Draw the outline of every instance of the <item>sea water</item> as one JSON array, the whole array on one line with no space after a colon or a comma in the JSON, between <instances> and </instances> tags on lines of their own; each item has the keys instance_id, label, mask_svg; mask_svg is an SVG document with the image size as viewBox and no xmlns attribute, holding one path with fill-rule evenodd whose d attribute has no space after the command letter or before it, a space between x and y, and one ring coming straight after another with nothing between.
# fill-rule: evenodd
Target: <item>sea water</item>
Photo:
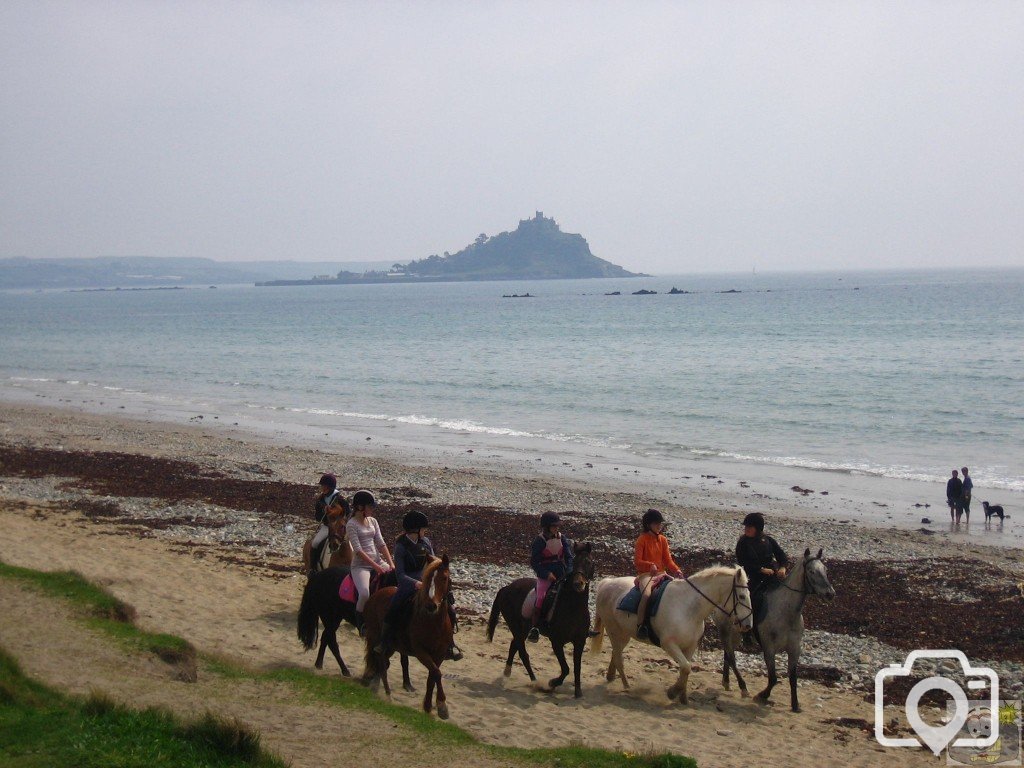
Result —
<instances>
[{"instance_id":1,"label":"sea water","mask_svg":"<svg viewBox=\"0 0 1024 768\"><path fill-rule=\"evenodd\" d=\"M903 481L898 495L942 506L949 469L969 464L976 485L975 518L981 518L980 500L1024 499L1024 270L967 270L931 272L780 273L606 280L273 287L227 286L169 291L0 293L0 396L15 399L38 395L132 413L210 414L291 434L350 443L365 432L411 451L478 454L471 460L510 456L580 470L594 461L671 485L731 466L731 477L784 486L795 478L820 478L818 486L871 478ZM896 492L875 486L875 501Z\"/></svg>"}]
</instances>

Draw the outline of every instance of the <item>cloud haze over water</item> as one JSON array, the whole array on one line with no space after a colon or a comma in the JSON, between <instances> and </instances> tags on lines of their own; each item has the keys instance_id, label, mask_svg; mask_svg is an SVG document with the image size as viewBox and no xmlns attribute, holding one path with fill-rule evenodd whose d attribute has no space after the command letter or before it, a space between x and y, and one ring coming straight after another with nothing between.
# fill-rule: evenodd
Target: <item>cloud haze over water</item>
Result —
<instances>
[{"instance_id":1,"label":"cloud haze over water","mask_svg":"<svg viewBox=\"0 0 1024 768\"><path fill-rule=\"evenodd\" d=\"M0 256L196 255L216 259L407 260L460 249L482 232L495 235L540 210L587 237L594 254L634 270L662 273L723 270L1024 265L1024 2L730 3L129 3L6 1L0 14Z\"/></svg>"}]
</instances>

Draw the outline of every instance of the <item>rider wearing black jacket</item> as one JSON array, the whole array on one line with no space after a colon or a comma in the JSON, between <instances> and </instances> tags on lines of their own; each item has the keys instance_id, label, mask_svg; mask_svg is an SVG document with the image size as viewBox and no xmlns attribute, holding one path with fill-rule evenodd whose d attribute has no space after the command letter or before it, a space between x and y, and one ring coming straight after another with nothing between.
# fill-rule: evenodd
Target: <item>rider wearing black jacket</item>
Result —
<instances>
[{"instance_id":1,"label":"rider wearing black jacket","mask_svg":"<svg viewBox=\"0 0 1024 768\"><path fill-rule=\"evenodd\" d=\"M744 569L747 575L751 593L752 605L756 624L762 617L765 595L771 583L785 579L788 560L787 556L775 539L764 534L765 520L761 513L750 513L743 519L744 533L739 539L735 549L737 561Z\"/></svg>"}]
</instances>

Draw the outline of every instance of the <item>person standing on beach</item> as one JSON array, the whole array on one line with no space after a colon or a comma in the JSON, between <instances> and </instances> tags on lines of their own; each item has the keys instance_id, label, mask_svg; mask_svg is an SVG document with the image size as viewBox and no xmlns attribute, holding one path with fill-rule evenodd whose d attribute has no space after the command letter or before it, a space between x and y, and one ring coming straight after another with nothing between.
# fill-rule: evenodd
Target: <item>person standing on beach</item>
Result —
<instances>
[{"instance_id":1,"label":"person standing on beach","mask_svg":"<svg viewBox=\"0 0 1024 768\"><path fill-rule=\"evenodd\" d=\"M954 468L951 473L951 477L947 482L946 490L947 496L947 503L950 509L951 521L959 523L960 514L962 510L961 504L963 489L962 481L958 477L958 471Z\"/></svg>"},{"instance_id":2,"label":"person standing on beach","mask_svg":"<svg viewBox=\"0 0 1024 768\"><path fill-rule=\"evenodd\" d=\"M353 496L353 514L346 525L347 539L353 551L350 572L357 593L356 614L356 625L361 636L363 632L363 610L370 594L371 576L375 574L379 577L396 567L383 538L377 520L371 516L375 506L375 499L372 493L366 490L359 490Z\"/></svg>"},{"instance_id":3,"label":"person standing on beach","mask_svg":"<svg viewBox=\"0 0 1024 768\"><path fill-rule=\"evenodd\" d=\"M965 518L965 522L969 524L969 519L970 505L973 486L973 482L969 475L968 467L965 466L961 468L962 478L961 509ZM959 514L957 521L959 523Z\"/></svg>"},{"instance_id":4,"label":"person standing on beach","mask_svg":"<svg viewBox=\"0 0 1024 768\"><path fill-rule=\"evenodd\" d=\"M754 615L755 627L763 617L766 595L772 585L780 582L786 578L788 557L773 537L764 534L765 520L763 514L754 512L747 515L743 521L744 532L737 542L735 552L738 564L744 568L748 578ZM744 644L752 643L749 638L752 633L743 633Z\"/></svg>"},{"instance_id":5,"label":"person standing on beach","mask_svg":"<svg viewBox=\"0 0 1024 768\"><path fill-rule=\"evenodd\" d=\"M554 512L545 512L540 517L541 532L535 539L531 547L531 565L537 577L536 588L536 596L533 614L533 624L527 638L531 642L538 642L543 621L541 611L545 597L551 585L571 571L573 566L573 544L560 530L560 516Z\"/></svg>"},{"instance_id":6,"label":"person standing on beach","mask_svg":"<svg viewBox=\"0 0 1024 768\"><path fill-rule=\"evenodd\" d=\"M649 640L649 628L645 618L646 609L657 577L667 574L676 578L681 578L683 573L672 557L667 537L662 533L665 523L663 516L658 510L648 509L641 519L642 531L634 546L634 563L637 573L637 586L641 591L641 596L637 611L637 638L641 640Z\"/></svg>"}]
</instances>

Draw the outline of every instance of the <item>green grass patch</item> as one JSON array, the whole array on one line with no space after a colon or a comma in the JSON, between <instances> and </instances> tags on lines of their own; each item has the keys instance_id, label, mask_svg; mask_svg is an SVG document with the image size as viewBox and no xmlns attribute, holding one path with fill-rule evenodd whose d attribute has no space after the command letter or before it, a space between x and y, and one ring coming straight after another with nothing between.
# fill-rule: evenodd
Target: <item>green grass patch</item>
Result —
<instances>
[{"instance_id":1,"label":"green grass patch","mask_svg":"<svg viewBox=\"0 0 1024 768\"><path fill-rule=\"evenodd\" d=\"M284 768L285 763L261 748L259 735L236 721L223 719L209 713L194 722L183 722L164 709L134 710L124 707L101 695L95 695L86 699L66 696L26 677L12 658L0 648L0 762L7 768L179 768L234 768L239 765L259 768Z\"/></svg>"},{"instance_id":2,"label":"green grass patch","mask_svg":"<svg viewBox=\"0 0 1024 768\"><path fill-rule=\"evenodd\" d=\"M181 666L186 669L184 676L194 676L196 653L194 647L183 639L173 635L145 632L134 625L136 614L134 607L122 601L104 589L90 582L82 575L74 571L44 572L9 565L0 561L0 576L20 581L47 594L67 601L84 614L86 625L113 637L127 647L155 654L165 662Z\"/></svg>"},{"instance_id":3,"label":"green grass patch","mask_svg":"<svg viewBox=\"0 0 1024 768\"><path fill-rule=\"evenodd\" d=\"M292 667L265 671L252 670L222 656L204 654L202 660L204 672L232 680L260 681L283 684L316 701L342 708L371 712L407 728L433 745L478 749L492 756L522 765L536 765L554 768L697 768L693 758L668 753L660 754L621 752L579 746L527 749L483 744L460 727L413 708L389 702L353 680ZM16 579L33 585L48 594L69 600L84 611L86 624L109 635L128 647L156 654L174 664L175 653L189 658L194 670L195 651L187 641L172 635L145 633L122 616L134 616L134 609L74 572L45 573L0 563L0 576ZM137 763L81 762L83 766L104 765L119 766ZM0 704L7 695L6 683L0 679ZM34 684L30 681L14 684L27 686L22 693L29 695ZM93 702L87 706L102 707L102 703ZM4 743L0 739L0 756ZM207 763L218 767L222 763ZM398 672L396 665L392 677Z\"/></svg>"}]
</instances>

